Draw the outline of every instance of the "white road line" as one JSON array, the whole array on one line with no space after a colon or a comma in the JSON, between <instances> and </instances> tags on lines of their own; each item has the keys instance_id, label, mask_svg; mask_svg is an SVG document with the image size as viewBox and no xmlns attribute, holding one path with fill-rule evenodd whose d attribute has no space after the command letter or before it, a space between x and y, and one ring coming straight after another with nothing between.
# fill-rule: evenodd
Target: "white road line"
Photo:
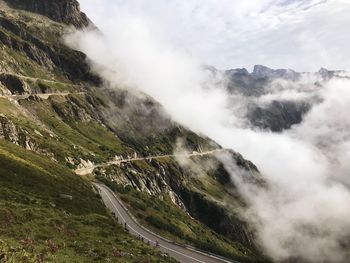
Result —
<instances>
[{"instance_id":1,"label":"white road line","mask_svg":"<svg viewBox=\"0 0 350 263\"><path fill-rule=\"evenodd\" d=\"M126 220L125 219L120 212L113 202L109 196L107 191L101 187L100 190L101 188L103 192L106 193L107 198L108 198L113 206L116 210L117 212L120 216L124 222L125 224L126 222Z\"/></svg>"},{"instance_id":2,"label":"white road line","mask_svg":"<svg viewBox=\"0 0 350 263\"><path fill-rule=\"evenodd\" d=\"M207 263L202 261L187 255L172 249L160 244L159 245L165 249L173 252L178 254L196 261L202 263ZM105 193L107 197L110 201L113 206L117 211L119 215L120 215L124 222L126 222L126 221L118 209L109 196L109 194L103 187L99 188ZM138 232L130 226L128 227L135 232L137 234L149 241L155 243L155 242L142 235L142 234Z\"/></svg>"}]
</instances>

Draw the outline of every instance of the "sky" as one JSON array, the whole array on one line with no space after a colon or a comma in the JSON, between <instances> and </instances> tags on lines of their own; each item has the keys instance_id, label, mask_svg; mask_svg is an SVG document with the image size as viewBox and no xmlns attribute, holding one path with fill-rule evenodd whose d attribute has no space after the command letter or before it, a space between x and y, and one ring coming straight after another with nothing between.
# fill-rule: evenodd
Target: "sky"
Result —
<instances>
[{"instance_id":1,"label":"sky","mask_svg":"<svg viewBox=\"0 0 350 263\"><path fill-rule=\"evenodd\" d=\"M184 52L205 64L214 66L220 69L240 68L244 67L251 71L255 64L261 64L274 68L290 68L300 71L316 71L323 66L329 69L350 69L349 29L350 19L350 0L256 0L252 1L240 0L151 0L80 0L82 9L93 21L98 26L103 26L107 18L113 18L116 23L125 23L125 15L132 16L138 19L152 34L172 48Z\"/></svg>"}]
</instances>

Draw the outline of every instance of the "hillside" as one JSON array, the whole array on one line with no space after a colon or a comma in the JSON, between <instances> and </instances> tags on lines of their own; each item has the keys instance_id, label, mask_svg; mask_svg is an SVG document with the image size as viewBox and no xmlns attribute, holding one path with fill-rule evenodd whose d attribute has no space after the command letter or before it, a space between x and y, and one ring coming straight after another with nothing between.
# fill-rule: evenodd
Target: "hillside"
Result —
<instances>
[{"instance_id":1,"label":"hillside","mask_svg":"<svg viewBox=\"0 0 350 263\"><path fill-rule=\"evenodd\" d=\"M172 260L147 246L138 240L130 236L107 212L89 183L74 174L67 168L52 161L48 158L37 155L1 140L0 145L0 212L0 248L1 262L130 262L134 262L135 258L142 260L148 260L160 262L171 262Z\"/></svg>"},{"instance_id":2,"label":"hillside","mask_svg":"<svg viewBox=\"0 0 350 263\"><path fill-rule=\"evenodd\" d=\"M85 55L64 45L62 36L73 27L81 28L91 22L80 11L76 1L43 1L39 0L23 1L8 0L0 3L0 151L1 211L1 253L11 254L9 246L15 246L19 254L23 246L27 253L38 257L45 251L46 260L54 262L107 262L142 262L147 259L153 262L168 262L172 261L129 235L112 219L93 190L90 180L100 180L118 192L139 219L155 231L179 242L189 243L203 249L243 262L260 262L264 260L255 243L253 231L239 218L237 210L244 205L222 164L215 156L201 156L188 159L185 164L176 158L128 163L95 169L92 175L80 176L73 174L73 170L132 156L146 156L167 155L176 152L180 141L184 149L189 152L219 149L219 145L204 136L195 133L172 121L159 104L147 95L128 89L110 86L90 71ZM230 151L231 158L242 168L252 172L254 179L260 178L257 168L237 153ZM59 247L58 251L52 247L54 242Z\"/></svg>"}]
</instances>

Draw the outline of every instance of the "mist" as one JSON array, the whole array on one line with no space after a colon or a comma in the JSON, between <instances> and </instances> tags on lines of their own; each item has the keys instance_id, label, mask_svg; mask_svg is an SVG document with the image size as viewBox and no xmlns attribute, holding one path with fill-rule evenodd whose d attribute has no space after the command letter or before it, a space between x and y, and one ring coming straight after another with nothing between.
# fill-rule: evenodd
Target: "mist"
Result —
<instances>
[{"instance_id":1,"label":"mist","mask_svg":"<svg viewBox=\"0 0 350 263\"><path fill-rule=\"evenodd\" d=\"M242 172L224 156L220 156L249 207L241 214L256 231L258 240L264 251L276 261L299 257L309 262L345 262L347 251L343 246L342 241L350 236L350 176L350 119L347 115L347 109L350 104L350 80L346 78L334 79L324 82L321 87L309 89L314 79L304 78L296 83L281 81L272 84L271 91L254 102L263 104L277 98L296 100L305 99L312 102L313 106L301 123L282 133L274 133L251 127L244 115L249 100L239 95L228 94L225 88L225 78L219 73L214 75L203 66L201 60L185 51L176 48L151 29L148 22L128 12L119 12L115 19L109 18L99 27L101 32L90 30L74 32L67 35L65 40L70 46L87 54L93 70L103 77L110 86L137 89L151 96L163 105L165 110L176 121L196 132L209 136L224 147L235 150L256 164L269 187L261 189L240 180Z\"/></svg>"}]
</instances>

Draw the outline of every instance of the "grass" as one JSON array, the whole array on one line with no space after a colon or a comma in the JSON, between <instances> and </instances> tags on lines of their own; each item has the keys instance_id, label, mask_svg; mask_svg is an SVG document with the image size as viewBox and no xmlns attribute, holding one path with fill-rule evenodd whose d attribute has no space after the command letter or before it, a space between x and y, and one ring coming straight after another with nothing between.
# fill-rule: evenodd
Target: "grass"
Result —
<instances>
[{"instance_id":1,"label":"grass","mask_svg":"<svg viewBox=\"0 0 350 263\"><path fill-rule=\"evenodd\" d=\"M4 115L12 117L16 117L16 118L20 115L18 111L18 110L14 104L7 99L3 98L0 98L0 113Z\"/></svg>"},{"instance_id":2,"label":"grass","mask_svg":"<svg viewBox=\"0 0 350 263\"><path fill-rule=\"evenodd\" d=\"M29 258L36 261L27 262L39 262L40 257L44 258L44 262L174 262L172 260L131 236L116 222L106 210L100 199L94 192L90 184L83 179L75 175L65 167L53 162L49 159L24 150L19 147L0 140L0 253L16 262ZM72 200L60 197L61 194L72 195Z\"/></svg>"}]
</instances>

